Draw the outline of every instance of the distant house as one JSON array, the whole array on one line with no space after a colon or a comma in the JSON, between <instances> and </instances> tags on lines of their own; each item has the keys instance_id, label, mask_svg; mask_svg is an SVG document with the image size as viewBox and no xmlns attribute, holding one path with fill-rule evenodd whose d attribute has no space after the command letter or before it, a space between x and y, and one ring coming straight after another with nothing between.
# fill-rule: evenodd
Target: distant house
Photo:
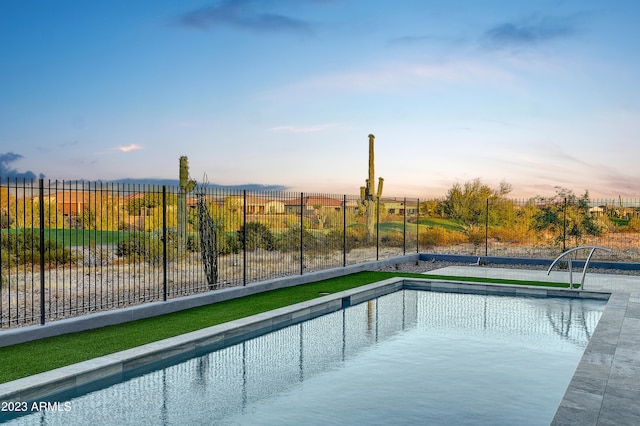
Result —
<instances>
[{"instance_id":1,"label":"distant house","mask_svg":"<svg viewBox=\"0 0 640 426\"><path fill-rule=\"evenodd\" d=\"M257 197L246 197L246 211L248 215L259 214L280 214L285 212L285 202L281 200L276 200ZM242 195L235 195L224 198L224 205L229 206L233 206L238 211L243 211L245 202L245 197Z\"/></svg>"},{"instance_id":2,"label":"distant house","mask_svg":"<svg viewBox=\"0 0 640 426\"><path fill-rule=\"evenodd\" d=\"M285 212L285 204L283 201L279 200L270 200L265 203L265 212L271 214L281 214Z\"/></svg>"},{"instance_id":3,"label":"distant house","mask_svg":"<svg viewBox=\"0 0 640 426\"><path fill-rule=\"evenodd\" d=\"M356 200L351 199L346 201L346 209L349 210L353 210L358 209L358 208L361 204L360 199Z\"/></svg>"},{"instance_id":4,"label":"distant house","mask_svg":"<svg viewBox=\"0 0 640 426\"><path fill-rule=\"evenodd\" d=\"M588 209L591 216L599 217L600 216L604 216L606 212L606 206L595 206Z\"/></svg>"},{"instance_id":5,"label":"distant house","mask_svg":"<svg viewBox=\"0 0 640 426\"><path fill-rule=\"evenodd\" d=\"M385 199L381 199L381 204L386 210L389 214L393 214L404 215L406 210L406 215L415 215L417 212L417 202L413 201L407 201L394 199Z\"/></svg>"},{"instance_id":6,"label":"distant house","mask_svg":"<svg viewBox=\"0 0 640 426\"><path fill-rule=\"evenodd\" d=\"M58 211L64 215L67 216L77 215L89 207L90 199L91 201L90 193L86 192L67 191L63 192L59 192L48 196L48 202L56 205Z\"/></svg>"},{"instance_id":7,"label":"distant house","mask_svg":"<svg viewBox=\"0 0 640 426\"><path fill-rule=\"evenodd\" d=\"M285 204L285 208L288 213L292 213L299 214L301 205L304 211L309 213L313 212L318 208L328 209L336 211L341 211L343 207L343 200L333 198L324 196L316 196L312 195L310 196L303 196L302 199L298 198L292 199Z\"/></svg>"}]
</instances>

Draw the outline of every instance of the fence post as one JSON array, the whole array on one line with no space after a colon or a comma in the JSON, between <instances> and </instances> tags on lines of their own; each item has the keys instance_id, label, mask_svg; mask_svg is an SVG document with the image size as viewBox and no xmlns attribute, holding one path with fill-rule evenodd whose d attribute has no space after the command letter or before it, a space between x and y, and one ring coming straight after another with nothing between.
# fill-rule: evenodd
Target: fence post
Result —
<instances>
[{"instance_id":1,"label":"fence post","mask_svg":"<svg viewBox=\"0 0 640 426\"><path fill-rule=\"evenodd\" d=\"M380 202L379 197L376 201L376 261L379 260L379 238L380 212Z\"/></svg>"},{"instance_id":2,"label":"fence post","mask_svg":"<svg viewBox=\"0 0 640 426\"><path fill-rule=\"evenodd\" d=\"M419 220L419 197L417 200L416 220L416 253L419 253L419 225L420 227Z\"/></svg>"},{"instance_id":3,"label":"fence post","mask_svg":"<svg viewBox=\"0 0 640 426\"><path fill-rule=\"evenodd\" d=\"M45 275L44 271L45 263L45 235L44 228L45 224L44 217L44 181L41 177L39 180L39 244L39 251L40 259L39 263L40 269L40 324L45 325Z\"/></svg>"},{"instance_id":4,"label":"fence post","mask_svg":"<svg viewBox=\"0 0 640 426\"><path fill-rule=\"evenodd\" d=\"M407 215L407 207L406 196L403 203L404 207L403 228L403 255L406 255L406 235Z\"/></svg>"},{"instance_id":5,"label":"fence post","mask_svg":"<svg viewBox=\"0 0 640 426\"><path fill-rule=\"evenodd\" d=\"M304 219L303 202L304 194L302 191L300 194L300 249L299 253L300 259L300 275L304 274Z\"/></svg>"},{"instance_id":6,"label":"fence post","mask_svg":"<svg viewBox=\"0 0 640 426\"><path fill-rule=\"evenodd\" d=\"M346 267L347 262L346 258L347 248L347 216L346 212L347 208L347 197L345 193L343 196L343 267Z\"/></svg>"},{"instance_id":7,"label":"fence post","mask_svg":"<svg viewBox=\"0 0 640 426\"><path fill-rule=\"evenodd\" d=\"M567 215L567 199L565 196L564 201L563 224L563 252L566 251L566 241L567 221L566 219Z\"/></svg>"},{"instance_id":8,"label":"fence post","mask_svg":"<svg viewBox=\"0 0 640 426\"><path fill-rule=\"evenodd\" d=\"M246 188L243 192L243 286L247 286L247 199Z\"/></svg>"},{"instance_id":9,"label":"fence post","mask_svg":"<svg viewBox=\"0 0 640 426\"><path fill-rule=\"evenodd\" d=\"M166 185L163 185L162 190L162 237L163 259L163 301L167 301L167 225L166 216L167 212L166 203Z\"/></svg>"},{"instance_id":10,"label":"fence post","mask_svg":"<svg viewBox=\"0 0 640 426\"><path fill-rule=\"evenodd\" d=\"M485 256L488 256L488 227L489 219L488 221L489 209L489 198L487 198L486 201L486 207L485 226Z\"/></svg>"}]
</instances>

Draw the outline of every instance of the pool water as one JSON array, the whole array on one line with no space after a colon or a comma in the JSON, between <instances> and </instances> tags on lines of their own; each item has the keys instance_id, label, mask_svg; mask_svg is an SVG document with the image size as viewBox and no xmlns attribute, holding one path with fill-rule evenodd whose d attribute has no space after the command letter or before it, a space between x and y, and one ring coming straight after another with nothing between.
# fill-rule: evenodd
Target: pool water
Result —
<instances>
[{"instance_id":1,"label":"pool water","mask_svg":"<svg viewBox=\"0 0 640 426\"><path fill-rule=\"evenodd\" d=\"M605 301L584 299L530 298L403 290L158 370L70 400L70 411L36 413L13 420L15 424L71 425L76 424L177 424L304 425L401 424L549 424L605 306Z\"/></svg>"}]
</instances>

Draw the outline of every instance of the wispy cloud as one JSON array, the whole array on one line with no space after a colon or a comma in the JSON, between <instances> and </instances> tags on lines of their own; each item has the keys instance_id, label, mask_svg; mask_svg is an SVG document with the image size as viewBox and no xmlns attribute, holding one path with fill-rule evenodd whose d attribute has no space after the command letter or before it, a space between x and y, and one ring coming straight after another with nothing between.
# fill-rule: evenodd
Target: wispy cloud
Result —
<instances>
[{"instance_id":1,"label":"wispy cloud","mask_svg":"<svg viewBox=\"0 0 640 426\"><path fill-rule=\"evenodd\" d=\"M416 87L447 83L456 83L463 84L470 83L477 84L480 80L484 84L491 82L503 84L513 81L515 77L507 71L498 67L478 62L471 62L460 61L456 62L433 64L405 63L390 63L374 69L370 69L324 75L294 84L284 89L297 93L301 90L336 90L358 92L396 92L409 88L414 91Z\"/></svg>"},{"instance_id":2,"label":"wispy cloud","mask_svg":"<svg viewBox=\"0 0 640 426\"><path fill-rule=\"evenodd\" d=\"M481 35L481 40L482 44L490 48L498 48L519 47L535 45L556 39L565 38L573 35L576 31L575 27L571 23L569 19L550 17L531 17L515 22L503 22L489 29Z\"/></svg>"},{"instance_id":3,"label":"wispy cloud","mask_svg":"<svg viewBox=\"0 0 640 426\"><path fill-rule=\"evenodd\" d=\"M259 32L277 32L312 33L312 26L309 22L281 14L267 12L261 9L270 2L251 0L225 0L217 4L190 11L181 16L178 21L180 25L186 27L207 30L221 26L227 26Z\"/></svg>"},{"instance_id":4,"label":"wispy cloud","mask_svg":"<svg viewBox=\"0 0 640 426\"><path fill-rule=\"evenodd\" d=\"M143 147L136 144L130 144L130 145L118 147L118 150L124 152L128 152L136 150L140 150L144 148Z\"/></svg>"},{"instance_id":5,"label":"wispy cloud","mask_svg":"<svg viewBox=\"0 0 640 426\"><path fill-rule=\"evenodd\" d=\"M304 127L300 126L278 126L268 129L274 131L284 131L292 133L303 133L318 132L333 128L337 126L337 124L330 123L326 124L308 126Z\"/></svg>"}]
</instances>

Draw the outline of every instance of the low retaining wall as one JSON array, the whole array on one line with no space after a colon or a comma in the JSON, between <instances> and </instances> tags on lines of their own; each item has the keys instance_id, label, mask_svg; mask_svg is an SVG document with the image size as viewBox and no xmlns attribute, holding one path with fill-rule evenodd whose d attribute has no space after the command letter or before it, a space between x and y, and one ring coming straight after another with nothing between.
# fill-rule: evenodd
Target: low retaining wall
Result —
<instances>
[{"instance_id":1,"label":"low retaining wall","mask_svg":"<svg viewBox=\"0 0 640 426\"><path fill-rule=\"evenodd\" d=\"M425 261L440 261L475 264L479 262L484 265L498 264L509 265L536 265L549 267L555 259L548 258L526 258L508 257L486 256L478 256L447 254L421 253L418 260ZM640 263L634 262L623 262L601 261L590 260L589 264L589 268L628 270L640 270ZM584 268L584 260L572 260L572 265L576 268Z\"/></svg>"}]
</instances>

